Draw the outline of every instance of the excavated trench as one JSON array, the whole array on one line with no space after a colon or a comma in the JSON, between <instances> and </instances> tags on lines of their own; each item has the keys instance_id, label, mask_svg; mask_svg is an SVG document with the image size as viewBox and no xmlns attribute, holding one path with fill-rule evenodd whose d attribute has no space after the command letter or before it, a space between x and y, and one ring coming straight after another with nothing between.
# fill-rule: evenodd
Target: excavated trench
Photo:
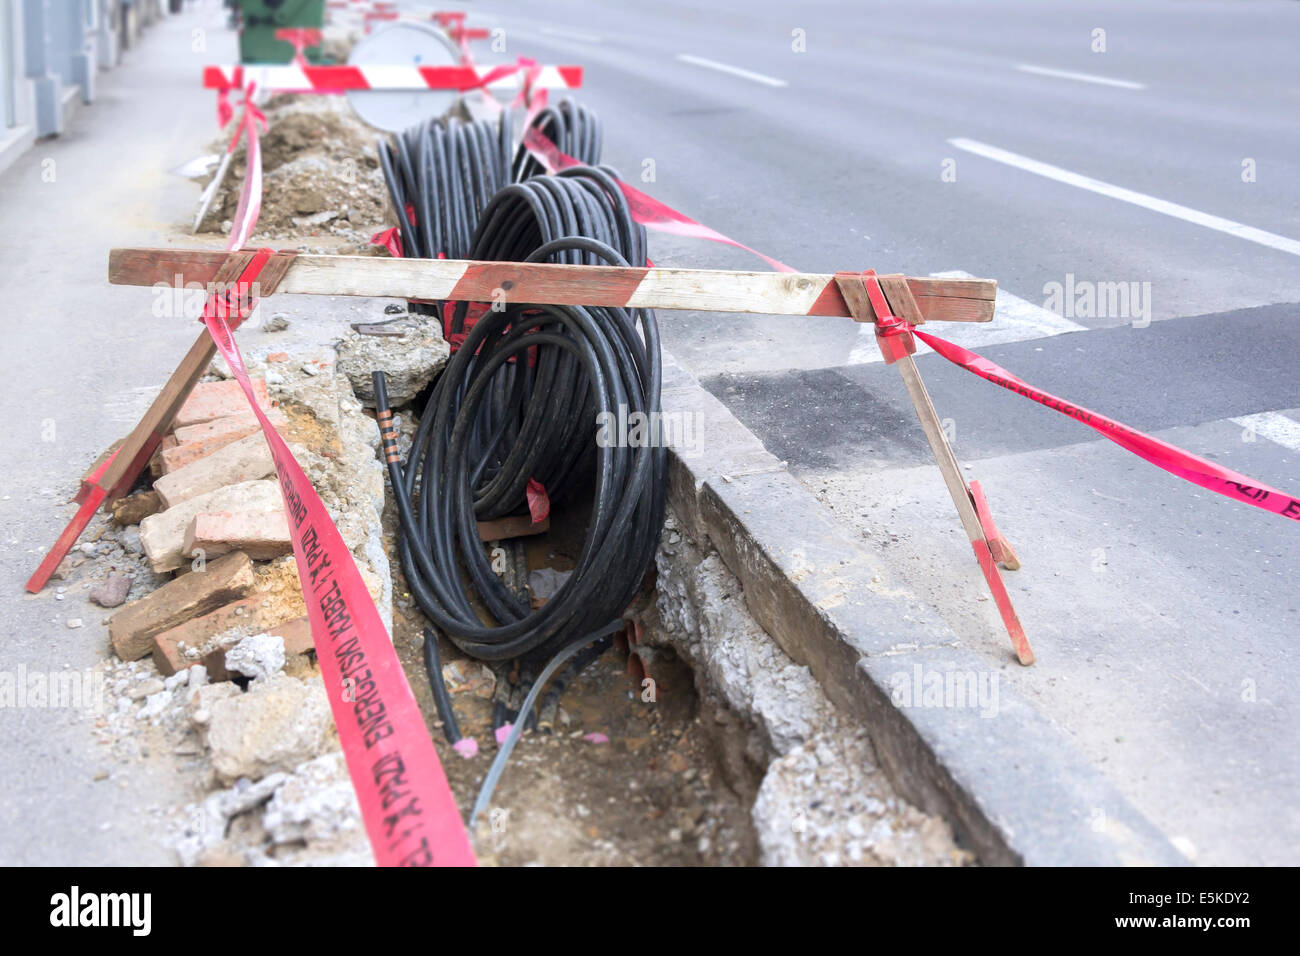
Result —
<instances>
[{"instance_id":1,"label":"excavated trench","mask_svg":"<svg viewBox=\"0 0 1300 956\"><path fill-rule=\"evenodd\" d=\"M527 732L512 757L486 817L475 829L476 846L486 863L681 865L966 865L974 859L955 844L947 824L900 801L875 763L868 733L836 712L807 669L790 660L748 614L741 585L710 548L688 538L670 510L650 581L625 617L626 628L614 645L567 688L550 732ZM443 740L421 649L425 620L410 598L398 562L394 559L394 637L460 805L471 806L493 754L493 696L508 700L521 679L517 670L470 660L445 638L439 643L443 670L461 732L479 742L479 755L465 760ZM499 553L523 553L523 578L547 568L563 573L573 566L587 517L581 495L575 504L552 511L549 531L521 539L524 549L501 548ZM403 454L415 430L418 400L395 415ZM392 502L385 510L385 536L391 542L398 529ZM484 542L489 552L505 542ZM502 567L506 579L519 569Z\"/></svg>"}]
</instances>

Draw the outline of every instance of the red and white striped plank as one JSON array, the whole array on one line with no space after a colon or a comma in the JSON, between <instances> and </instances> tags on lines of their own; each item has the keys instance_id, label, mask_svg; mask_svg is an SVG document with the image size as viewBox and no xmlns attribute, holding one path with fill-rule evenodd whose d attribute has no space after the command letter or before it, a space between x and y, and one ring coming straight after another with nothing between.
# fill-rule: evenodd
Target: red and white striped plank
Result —
<instances>
[{"instance_id":1,"label":"red and white striped plank","mask_svg":"<svg viewBox=\"0 0 1300 956\"><path fill-rule=\"evenodd\" d=\"M296 255L276 291L286 293L490 302L500 298L515 302L774 314L852 317L832 274L816 274L417 259L347 256ZM220 251L165 248L118 248L110 251L109 280L112 284L169 287L211 283L226 256ZM988 322L994 317L995 280L907 277L908 286L925 321Z\"/></svg>"},{"instance_id":2,"label":"red and white striped plank","mask_svg":"<svg viewBox=\"0 0 1300 956\"><path fill-rule=\"evenodd\" d=\"M252 81L260 91L330 93L361 90L467 90L481 88L492 90L518 89L526 72L520 67L485 82L500 66L376 66L275 64L271 65L205 65L203 72L203 88L219 90L242 90ZM532 86L543 89L573 89L582 86L583 69L580 65L540 66Z\"/></svg>"}]
</instances>

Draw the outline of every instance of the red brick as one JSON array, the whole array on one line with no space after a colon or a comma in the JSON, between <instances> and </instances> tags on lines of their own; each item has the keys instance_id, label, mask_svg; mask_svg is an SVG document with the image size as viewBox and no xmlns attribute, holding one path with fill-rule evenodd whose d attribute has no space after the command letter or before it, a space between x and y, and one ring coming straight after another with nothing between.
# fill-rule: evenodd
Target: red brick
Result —
<instances>
[{"instance_id":1,"label":"red brick","mask_svg":"<svg viewBox=\"0 0 1300 956\"><path fill-rule=\"evenodd\" d=\"M310 628L309 617L303 616L289 621L270 629L269 633L281 636L284 641L286 658L315 651L315 647Z\"/></svg>"},{"instance_id":2,"label":"red brick","mask_svg":"<svg viewBox=\"0 0 1300 956\"><path fill-rule=\"evenodd\" d=\"M179 428L175 433L176 445L161 452L163 474L168 474L182 467L202 459L236 441L257 432L261 426L250 410L245 409L242 415L234 415L201 424ZM283 434L287 427L287 419L279 409L271 409L267 416L277 431Z\"/></svg>"},{"instance_id":3,"label":"red brick","mask_svg":"<svg viewBox=\"0 0 1300 956\"><path fill-rule=\"evenodd\" d=\"M199 424L234 415L250 413L247 400L238 382L233 380L198 383L175 416L174 424L176 428ZM270 408L265 379L253 379L251 383L257 403L265 409Z\"/></svg>"},{"instance_id":4,"label":"red brick","mask_svg":"<svg viewBox=\"0 0 1300 956\"><path fill-rule=\"evenodd\" d=\"M202 512L195 515L185 533L181 552L188 556L201 549L206 556L218 555L238 550L247 553L251 558L265 560L292 553L292 546L287 517L282 508L274 511L228 511Z\"/></svg>"},{"instance_id":5,"label":"red brick","mask_svg":"<svg viewBox=\"0 0 1300 956\"><path fill-rule=\"evenodd\" d=\"M214 681L228 680L231 676L225 665L225 653L246 636L264 631L281 637L284 641L286 659L315 650L308 618L303 616L267 629L260 624L265 606L265 595L255 595L250 598L237 602L155 637L154 660L160 672L168 676L181 669L203 664ZM189 658L181 646L201 647L222 633L229 635L201 657Z\"/></svg>"},{"instance_id":6,"label":"red brick","mask_svg":"<svg viewBox=\"0 0 1300 956\"><path fill-rule=\"evenodd\" d=\"M230 602L244 597L253 587L255 578L250 559L242 553L233 553L207 563L204 571L187 574L168 582L150 594L119 609L109 620L109 634L115 651L122 660L136 660L149 654L153 647L153 637Z\"/></svg>"},{"instance_id":7,"label":"red brick","mask_svg":"<svg viewBox=\"0 0 1300 956\"><path fill-rule=\"evenodd\" d=\"M152 653L155 664L161 673L168 676L179 670L201 664L206 666L212 680L224 680L228 678L224 663L224 652L244 637L259 632L262 628L258 613L266 598L262 593L254 595L231 603L154 636ZM228 638L204 655L190 658L185 652L186 648L202 648L217 636L229 634Z\"/></svg>"}]
</instances>

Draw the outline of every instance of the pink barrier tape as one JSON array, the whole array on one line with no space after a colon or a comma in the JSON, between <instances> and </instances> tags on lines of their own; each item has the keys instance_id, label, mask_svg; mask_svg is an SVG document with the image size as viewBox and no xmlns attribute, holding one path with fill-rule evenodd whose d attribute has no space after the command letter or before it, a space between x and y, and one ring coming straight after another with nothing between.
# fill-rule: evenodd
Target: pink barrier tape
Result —
<instances>
[{"instance_id":1,"label":"pink barrier tape","mask_svg":"<svg viewBox=\"0 0 1300 956\"><path fill-rule=\"evenodd\" d=\"M227 298L212 296L202 319L246 396L270 447L291 529L296 562L317 655L339 737L375 858L380 866L471 866L476 862L462 821L422 716L388 634L351 555L314 488L256 400L243 360L226 320L231 308ZM273 250L260 250L236 285L246 291ZM253 302L245 298L237 317Z\"/></svg>"},{"instance_id":2,"label":"pink barrier tape","mask_svg":"<svg viewBox=\"0 0 1300 956\"><path fill-rule=\"evenodd\" d=\"M526 487L526 498L532 523L537 524L545 520L549 516L550 508L549 496L543 484L533 478L529 478Z\"/></svg>"},{"instance_id":3,"label":"pink barrier tape","mask_svg":"<svg viewBox=\"0 0 1300 956\"><path fill-rule=\"evenodd\" d=\"M264 133L268 127L265 115L252 101L255 84L250 84L243 94L243 113L230 142L227 152L233 154L242 135L246 132L248 137L245 175L233 223L232 232L227 244L227 251L240 249L248 243L259 217L262 198L262 167L260 149L259 125Z\"/></svg>"},{"instance_id":4,"label":"pink barrier tape","mask_svg":"<svg viewBox=\"0 0 1300 956\"><path fill-rule=\"evenodd\" d=\"M1119 422L1035 388L991 361L971 351L930 334L912 328L912 332L944 358L984 379L1081 422L1132 453L1168 472L1192 483L1238 501L1258 507L1300 522L1300 499L1136 430Z\"/></svg>"},{"instance_id":5,"label":"pink barrier tape","mask_svg":"<svg viewBox=\"0 0 1300 956\"><path fill-rule=\"evenodd\" d=\"M704 239L732 246L746 251L758 257L780 272L795 273L795 269L686 216L619 180L618 183L627 200L634 220L647 227L662 232L692 238ZM523 140L525 147L548 171L553 172L583 164L576 159L561 152L557 146L539 130L526 127Z\"/></svg>"},{"instance_id":6,"label":"pink barrier tape","mask_svg":"<svg viewBox=\"0 0 1300 956\"><path fill-rule=\"evenodd\" d=\"M374 234L370 240L370 244L379 246L386 249L393 258L403 258L403 250L399 227L392 227Z\"/></svg>"}]
</instances>

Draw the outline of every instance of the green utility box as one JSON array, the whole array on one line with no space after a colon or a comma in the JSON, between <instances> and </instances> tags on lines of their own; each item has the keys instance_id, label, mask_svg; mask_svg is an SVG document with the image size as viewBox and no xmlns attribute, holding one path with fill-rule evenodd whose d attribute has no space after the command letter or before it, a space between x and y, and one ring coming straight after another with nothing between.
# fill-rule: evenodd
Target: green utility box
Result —
<instances>
[{"instance_id":1,"label":"green utility box","mask_svg":"<svg viewBox=\"0 0 1300 956\"><path fill-rule=\"evenodd\" d=\"M240 56L242 63L290 63L294 55L294 45L275 36L277 30L294 27L322 29L324 20L325 0L238 0L241 11ZM305 51L308 61L315 63L321 62L321 46L308 46Z\"/></svg>"}]
</instances>

